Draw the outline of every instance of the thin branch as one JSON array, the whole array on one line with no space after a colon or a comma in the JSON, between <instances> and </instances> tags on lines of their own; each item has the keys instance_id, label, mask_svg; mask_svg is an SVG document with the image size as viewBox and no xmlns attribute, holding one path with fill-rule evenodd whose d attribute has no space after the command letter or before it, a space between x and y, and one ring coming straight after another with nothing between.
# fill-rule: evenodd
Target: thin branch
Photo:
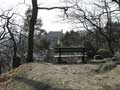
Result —
<instances>
[{"instance_id":1,"label":"thin branch","mask_svg":"<svg viewBox=\"0 0 120 90\"><path fill-rule=\"evenodd\" d=\"M65 11L64 12L66 16L67 17L68 17L67 10L68 12L68 8L72 8L73 6L66 7L68 6L64 7L59 7L55 6L57 7L38 7L38 9L49 10L57 9L61 9Z\"/></svg>"},{"instance_id":2,"label":"thin branch","mask_svg":"<svg viewBox=\"0 0 120 90\"><path fill-rule=\"evenodd\" d=\"M50 8L44 7L38 7L38 9L50 10L55 9L65 9L72 8L72 6L68 7L59 7L55 6L57 7L48 7Z\"/></svg>"}]
</instances>

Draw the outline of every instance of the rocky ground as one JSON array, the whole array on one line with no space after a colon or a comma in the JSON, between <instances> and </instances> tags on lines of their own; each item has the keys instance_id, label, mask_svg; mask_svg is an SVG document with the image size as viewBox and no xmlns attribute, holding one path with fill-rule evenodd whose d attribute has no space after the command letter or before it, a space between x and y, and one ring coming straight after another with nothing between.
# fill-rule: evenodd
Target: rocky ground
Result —
<instances>
[{"instance_id":1,"label":"rocky ground","mask_svg":"<svg viewBox=\"0 0 120 90\"><path fill-rule=\"evenodd\" d=\"M12 70L3 76L4 77L0 79L1 81L0 87L3 88L1 90L120 90L120 65L118 65L110 71L108 71L104 73L97 73L96 70L98 67L98 65L86 64L79 64L63 65L44 63L32 63L30 64L25 64L20 66L20 67L13 70ZM5 81L4 79L5 77ZM2 80L3 78L3 82ZM4 88L5 86L5 89Z\"/></svg>"}]
</instances>

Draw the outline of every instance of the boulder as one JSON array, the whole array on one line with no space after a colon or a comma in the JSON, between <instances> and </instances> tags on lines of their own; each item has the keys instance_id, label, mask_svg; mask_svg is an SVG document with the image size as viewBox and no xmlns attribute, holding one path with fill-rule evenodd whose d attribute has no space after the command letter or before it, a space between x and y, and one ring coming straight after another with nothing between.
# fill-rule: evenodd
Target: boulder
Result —
<instances>
[{"instance_id":1,"label":"boulder","mask_svg":"<svg viewBox=\"0 0 120 90\"><path fill-rule=\"evenodd\" d=\"M117 66L116 62L105 62L107 63L100 64L97 70L95 70L99 73L103 73L107 72L111 70Z\"/></svg>"}]
</instances>

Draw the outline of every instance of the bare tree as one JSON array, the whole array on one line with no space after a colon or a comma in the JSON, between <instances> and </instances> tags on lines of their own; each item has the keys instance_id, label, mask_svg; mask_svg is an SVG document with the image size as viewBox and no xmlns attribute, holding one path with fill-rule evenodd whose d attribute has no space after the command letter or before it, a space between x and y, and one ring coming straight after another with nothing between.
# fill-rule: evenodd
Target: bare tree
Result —
<instances>
[{"instance_id":1,"label":"bare tree","mask_svg":"<svg viewBox=\"0 0 120 90\"><path fill-rule=\"evenodd\" d=\"M17 25L18 24L14 24L13 21L10 20L13 20L13 15L14 17L15 13L13 13L10 15L11 10L7 10L7 12L6 10L4 14L4 11L2 15L0 18L4 20L3 27L4 31L6 31L6 34L5 32L4 37L7 36L6 38L8 38L8 40L5 41L8 42L9 40L9 42L12 41L13 53L13 58L12 56L13 60L13 63L12 64L13 68L15 68L19 66L20 64L20 59L17 55L17 45L16 38L14 32L15 28L12 27ZM4 41L2 42L0 43L2 44L4 42L6 42Z\"/></svg>"},{"instance_id":2,"label":"bare tree","mask_svg":"<svg viewBox=\"0 0 120 90\"><path fill-rule=\"evenodd\" d=\"M85 10L81 8L78 2L74 2L76 3L76 5L73 9L77 11L73 11L71 15L70 13L70 15L72 19L73 20L77 20L79 24L80 22L86 30L93 34L96 38L97 39L100 41L100 37L99 39L98 35L101 35L106 41L110 51L113 55L114 51L114 48L112 46L113 41L112 32L113 34L112 25L112 13L114 13L118 11L119 10L114 9L116 10L111 10L110 5L109 7L109 2L106 1L108 0L103 0L99 3L102 3L102 5L100 4L94 4L96 7L97 8L99 9L99 12L95 11L92 10L92 11Z\"/></svg>"},{"instance_id":3,"label":"bare tree","mask_svg":"<svg viewBox=\"0 0 120 90\"><path fill-rule=\"evenodd\" d=\"M20 59L17 55L17 45L14 35L11 30L9 26L10 24L10 19L13 17L11 16L12 17L7 17L6 23L6 27L10 35L11 39L13 43L13 68L15 68L19 66L20 64Z\"/></svg>"},{"instance_id":4,"label":"bare tree","mask_svg":"<svg viewBox=\"0 0 120 90\"><path fill-rule=\"evenodd\" d=\"M120 0L111 0L114 2L118 4L120 8Z\"/></svg>"},{"instance_id":5,"label":"bare tree","mask_svg":"<svg viewBox=\"0 0 120 90\"><path fill-rule=\"evenodd\" d=\"M71 8L69 7L49 7L51 8L45 7L38 7L37 0L31 0L32 2L32 16L30 20L29 29L28 43L28 49L27 62L33 62L33 53L34 39L33 41L35 27L34 27L36 22L38 11L38 9L50 10L57 9L63 9L67 17L67 15L66 10L67 12L68 8Z\"/></svg>"},{"instance_id":6,"label":"bare tree","mask_svg":"<svg viewBox=\"0 0 120 90\"><path fill-rule=\"evenodd\" d=\"M28 43L28 49L27 62L33 62L33 49L34 43L33 39L34 35L34 31L35 27L34 27L36 22L38 11L38 9L37 0L32 0L32 15L30 20L29 29Z\"/></svg>"}]
</instances>

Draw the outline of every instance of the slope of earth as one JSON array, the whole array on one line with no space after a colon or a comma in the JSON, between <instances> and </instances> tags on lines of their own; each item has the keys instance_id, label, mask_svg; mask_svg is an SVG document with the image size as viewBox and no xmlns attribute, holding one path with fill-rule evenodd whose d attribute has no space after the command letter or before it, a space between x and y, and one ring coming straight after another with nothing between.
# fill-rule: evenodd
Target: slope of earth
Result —
<instances>
[{"instance_id":1,"label":"slope of earth","mask_svg":"<svg viewBox=\"0 0 120 90\"><path fill-rule=\"evenodd\" d=\"M100 74L95 72L95 71L98 67L98 65L86 64L82 65L84 64L74 65L76 64L70 65L57 65L46 63L33 63L29 64L26 64L22 65L6 74L10 79L9 85L7 86L8 90L120 90L120 67L119 65L115 68L108 72Z\"/></svg>"}]
</instances>

